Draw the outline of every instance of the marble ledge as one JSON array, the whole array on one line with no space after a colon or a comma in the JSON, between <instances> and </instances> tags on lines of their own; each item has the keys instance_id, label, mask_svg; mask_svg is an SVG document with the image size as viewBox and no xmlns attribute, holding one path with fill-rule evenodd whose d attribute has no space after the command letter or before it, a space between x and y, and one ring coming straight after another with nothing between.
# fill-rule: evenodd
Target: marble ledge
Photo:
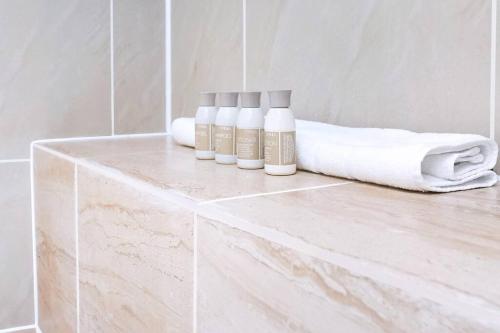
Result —
<instances>
[{"instance_id":1,"label":"marble ledge","mask_svg":"<svg viewBox=\"0 0 500 333\"><path fill-rule=\"evenodd\" d=\"M333 325L350 332L424 331L431 332L494 332L500 330L500 266L500 187L445 194L415 193L302 172L292 177L265 176L262 171L249 171L195 159L192 149L175 145L169 137L158 135L148 137L101 139L39 143L33 148L74 162L78 165L79 201L81 324L83 331L101 330L118 331L124 327L98 315L107 311L119 318L126 318L125 309L146 320L127 323L138 330L170 325L177 332L190 331L190 323L182 321L193 314L189 299L196 293L199 332L252 332L301 331L328 332ZM70 266L74 250L61 239L57 245L69 252ZM145 312L129 299L140 299L150 308ZM168 286L176 286L179 295L172 294ZM133 272L138 266L146 274L138 275ZM68 323L72 322L75 314L67 313ZM45 225L52 228L58 217ZM193 290L193 280L198 280L198 288ZM65 302L73 303L72 298L62 297ZM165 206L163 198L175 204ZM48 190L59 183L54 179ZM72 274L57 279L73 278ZM55 261L61 267L67 263ZM55 288L53 293L64 294Z\"/></svg>"},{"instance_id":2,"label":"marble ledge","mask_svg":"<svg viewBox=\"0 0 500 333\"><path fill-rule=\"evenodd\" d=\"M124 181L140 182L144 185L160 190L167 191L192 200L197 203L214 200L273 192L295 190L319 186L335 185L346 182L346 180L300 171L292 177L275 177L264 174L262 170L242 170L230 165L218 165L211 161L204 161L196 160L192 149L175 144L170 136L164 135L151 135L153 136L117 138L110 137L102 139L64 141L37 143L34 148L48 150L60 154L83 165L91 167L97 171L105 172L112 170L115 174L123 177Z\"/></svg>"}]
</instances>

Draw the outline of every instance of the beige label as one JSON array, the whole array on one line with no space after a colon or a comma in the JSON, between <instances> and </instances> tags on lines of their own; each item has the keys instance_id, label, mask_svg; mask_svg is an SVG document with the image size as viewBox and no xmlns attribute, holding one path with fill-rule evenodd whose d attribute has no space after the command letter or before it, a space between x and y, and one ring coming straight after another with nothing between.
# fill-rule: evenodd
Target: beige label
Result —
<instances>
[{"instance_id":1,"label":"beige label","mask_svg":"<svg viewBox=\"0 0 500 333\"><path fill-rule=\"evenodd\" d=\"M265 164L274 165L292 165L296 163L295 148L295 131L288 132L265 132Z\"/></svg>"},{"instance_id":2,"label":"beige label","mask_svg":"<svg viewBox=\"0 0 500 333\"><path fill-rule=\"evenodd\" d=\"M213 129L213 124L195 124L195 149L202 151L215 150L215 143Z\"/></svg>"},{"instance_id":3,"label":"beige label","mask_svg":"<svg viewBox=\"0 0 500 333\"><path fill-rule=\"evenodd\" d=\"M264 158L264 139L263 135L264 131L261 129L237 129L237 153L238 159L249 160L259 160Z\"/></svg>"},{"instance_id":4,"label":"beige label","mask_svg":"<svg viewBox=\"0 0 500 333\"><path fill-rule=\"evenodd\" d=\"M235 126L216 126L216 131L215 142L216 152L217 154L232 155L236 155L236 149Z\"/></svg>"},{"instance_id":5,"label":"beige label","mask_svg":"<svg viewBox=\"0 0 500 333\"><path fill-rule=\"evenodd\" d=\"M215 151L216 141L216 128L215 124L211 124L210 126L211 136L211 150L214 151Z\"/></svg>"}]
</instances>

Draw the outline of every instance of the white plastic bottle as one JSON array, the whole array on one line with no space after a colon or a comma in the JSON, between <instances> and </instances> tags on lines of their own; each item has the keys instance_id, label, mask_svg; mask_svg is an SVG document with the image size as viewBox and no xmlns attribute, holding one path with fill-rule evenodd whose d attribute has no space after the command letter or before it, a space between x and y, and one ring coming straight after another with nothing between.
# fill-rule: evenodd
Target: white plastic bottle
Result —
<instances>
[{"instance_id":1,"label":"white plastic bottle","mask_svg":"<svg viewBox=\"0 0 500 333\"><path fill-rule=\"evenodd\" d=\"M241 108L238 119L237 124L237 167L245 169L260 169L264 167L264 115L260 106L261 92L240 92L240 98Z\"/></svg>"},{"instance_id":2,"label":"white plastic bottle","mask_svg":"<svg viewBox=\"0 0 500 333\"><path fill-rule=\"evenodd\" d=\"M196 113L195 120L195 154L198 159L215 159L215 122L217 113L217 109L215 105L215 100L216 94L214 93L204 92L200 94L200 105Z\"/></svg>"},{"instance_id":3,"label":"white plastic bottle","mask_svg":"<svg viewBox=\"0 0 500 333\"><path fill-rule=\"evenodd\" d=\"M215 159L217 163L224 164L236 164L236 126L239 110L237 106L238 97L238 93L234 92L225 92L223 93L218 93L218 103L219 109L217 114L215 123L216 127L215 146Z\"/></svg>"},{"instance_id":4,"label":"white plastic bottle","mask_svg":"<svg viewBox=\"0 0 500 333\"><path fill-rule=\"evenodd\" d=\"M296 134L295 120L292 112L289 108L291 95L291 90L282 90L278 91L269 91L269 97L270 101L269 103L270 109L267 114L265 120L265 173L272 175L291 175L296 173L296 155L295 132Z\"/></svg>"}]
</instances>

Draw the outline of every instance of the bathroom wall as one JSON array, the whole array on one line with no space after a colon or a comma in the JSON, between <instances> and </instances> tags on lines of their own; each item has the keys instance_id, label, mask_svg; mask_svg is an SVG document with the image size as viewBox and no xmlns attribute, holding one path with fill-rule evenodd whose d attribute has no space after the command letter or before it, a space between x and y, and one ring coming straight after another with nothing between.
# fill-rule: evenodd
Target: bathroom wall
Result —
<instances>
[{"instance_id":1,"label":"bathroom wall","mask_svg":"<svg viewBox=\"0 0 500 333\"><path fill-rule=\"evenodd\" d=\"M165 16L165 0L136 1L132 0L0 0L0 208L0 301L0 329L34 324L32 237L31 232L29 150L30 142L39 139L152 132L165 131Z\"/></svg>"},{"instance_id":2,"label":"bathroom wall","mask_svg":"<svg viewBox=\"0 0 500 333\"><path fill-rule=\"evenodd\" d=\"M366 0L344 1L318 0L216 0L213 5L201 0L174 1L172 26L173 36L173 118L194 115L200 90L239 90L243 85L247 90L294 89L292 101L296 117L355 127L393 127L419 131L476 133L490 136L490 106L491 26L492 0L403 0ZM496 132L500 138L500 121L497 121Z\"/></svg>"}]
</instances>

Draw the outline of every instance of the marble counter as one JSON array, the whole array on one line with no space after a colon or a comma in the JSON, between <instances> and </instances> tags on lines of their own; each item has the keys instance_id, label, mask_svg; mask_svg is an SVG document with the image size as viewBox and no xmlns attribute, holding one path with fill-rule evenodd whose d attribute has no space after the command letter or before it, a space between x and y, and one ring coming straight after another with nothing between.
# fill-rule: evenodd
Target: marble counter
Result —
<instances>
[{"instance_id":1,"label":"marble counter","mask_svg":"<svg viewBox=\"0 0 500 333\"><path fill-rule=\"evenodd\" d=\"M38 142L33 147L40 328L45 332L142 332L500 332L500 187L447 194L414 193L304 172L288 177L267 176L260 170L249 171L195 159L193 149L175 145L169 137L163 135Z\"/></svg>"}]
</instances>

